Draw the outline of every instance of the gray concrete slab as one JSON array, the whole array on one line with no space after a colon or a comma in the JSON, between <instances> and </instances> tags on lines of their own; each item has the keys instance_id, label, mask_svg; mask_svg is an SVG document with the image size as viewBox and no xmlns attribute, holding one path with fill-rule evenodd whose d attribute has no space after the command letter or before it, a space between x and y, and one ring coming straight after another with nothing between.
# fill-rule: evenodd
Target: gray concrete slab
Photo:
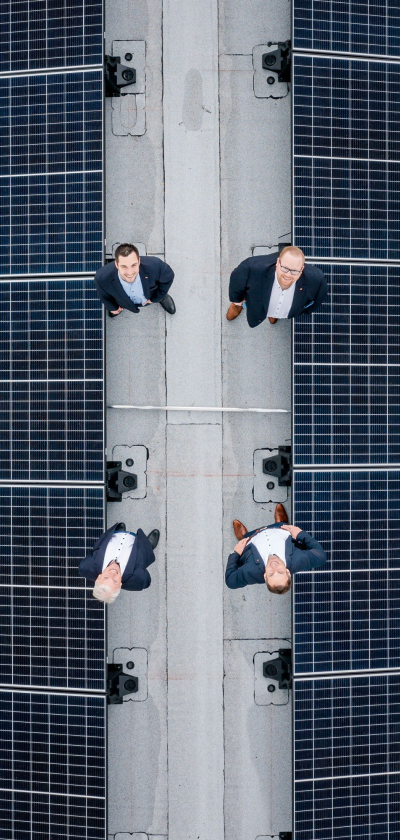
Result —
<instances>
[{"instance_id":1,"label":"gray concrete slab","mask_svg":"<svg viewBox=\"0 0 400 840\"><path fill-rule=\"evenodd\" d=\"M164 0L164 119L165 165L165 258L174 268L176 274L173 289L178 312L167 323L167 394L169 405L219 406L221 397L220 299L219 115L218 104L218 32L217 5L209 0L182 0L178 4L172 0ZM192 422L204 423L203 418L196 416Z\"/></svg>"},{"instance_id":2,"label":"gray concrete slab","mask_svg":"<svg viewBox=\"0 0 400 840\"><path fill-rule=\"evenodd\" d=\"M122 503L108 503L108 524L123 520L131 531L140 527L147 533L155 527L161 531L160 542L155 552L157 561L150 567L151 587L143 592L122 592L117 602L108 608L108 651L111 662L115 648L145 648L148 656L148 698L143 702L130 702L109 709L109 832L142 832L166 835L168 820L167 779L166 569L165 563L166 505L165 416L154 413L126 412L109 410L107 420L107 442L109 459L119 450L114 447L145 447L149 453L146 468L145 497L138 499L124 498ZM137 315L125 311L116 319L106 319L107 339L107 404L136 404L165 402L165 314L160 306L156 305ZM127 710L130 706L140 708L139 713ZM118 219L113 217L116 231Z\"/></svg>"},{"instance_id":3,"label":"gray concrete slab","mask_svg":"<svg viewBox=\"0 0 400 840\"><path fill-rule=\"evenodd\" d=\"M221 55L220 60L221 163L222 273L227 302L227 281L232 270L240 261L251 255L253 246L274 244L291 230L291 138L290 97L277 100L256 98L253 91L253 71L252 56Z\"/></svg>"},{"instance_id":4,"label":"gray concrete slab","mask_svg":"<svg viewBox=\"0 0 400 840\"><path fill-rule=\"evenodd\" d=\"M168 840L164 834L163 836L159 835L139 833L130 834L124 833L119 833L113 836L110 840Z\"/></svg>"},{"instance_id":5,"label":"gray concrete slab","mask_svg":"<svg viewBox=\"0 0 400 840\"><path fill-rule=\"evenodd\" d=\"M109 832L114 835L121 831L139 833L144 829L146 833L167 833L167 820L165 746L165 726L160 714L161 693L165 695L166 688L165 679L149 679L149 698L140 704L131 702L110 706L108 710L108 739L115 753L112 763L112 772L109 776L108 796L109 806Z\"/></svg>"},{"instance_id":6,"label":"gray concrete slab","mask_svg":"<svg viewBox=\"0 0 400 840\"><path fill-rule=\"evenodd\" d=\"M167 434L168 470L167 544L168 556L167 599L168 609L168 753L169 791L169 837L173 840L185 840L192 838L220 840L224 837L223 826L223 708L222 701L223 649L221 539L221 427L194 425L168 426Z\"/></svg>"},{"instance_id":7,"label":"gray concrete slab","mask_svg":"<svg viewBox=\"0 0 400 840\"><path fill-rule=\"evenodd\" d=\"M243 0L239 3L234 0L220 0L219 4L220 14L220 37L221 51L226 53L245 54L251 54L254 45L275 40L285 40L290 37L290 0Z\"/></svg>"},{"instance_id":8,"label":"gray concrete slab","mask_svg":"<svg viewBox=\"0 0 400 840\"><path fill-rule=\"evenodd\" d=\"M291 784L291 702L277 706L263 706L255 704L254 691L254 656L266 645L257 640L225 641L224 673L225 743L225 837L231 840L252 840L260 835L272 835L291 829L291 804L287 792Z\"/></svg>"},{"instance_id":9,"label":"gray concrete slab","mask_svg":"<svg viewBox=\"0 0 400 840\"><path fill-rule=\"evenodd\" d=\"M112 130L112 105L114 100L106 99L106 228L107 248L111 248L112 243L137 240L145 242L149 253L164 252L164 231L163 226L164 204L162 87L162 0L138 0L134 4L128 0L115 0L106 3L106 52L111 54L113 41L142 41L146 42L145 93L136 97L146 96L145 133L141 136L114 134ZM116 121L116 132L120 131L121 118ZM140 110L141 100L135 104Z\"/></svg>"}]
</instances>

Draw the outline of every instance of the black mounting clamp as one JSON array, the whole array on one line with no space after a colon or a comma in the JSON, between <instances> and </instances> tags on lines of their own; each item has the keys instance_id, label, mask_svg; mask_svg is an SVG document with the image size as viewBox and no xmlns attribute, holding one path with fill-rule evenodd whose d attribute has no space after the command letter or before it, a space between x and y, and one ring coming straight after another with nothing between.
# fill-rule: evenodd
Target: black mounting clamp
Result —
<instances>
[{"instance_id":1,"label":"black mounting clamp","mask_svg":"<svg viewBox=\"0 0 400 840\"><path fill-rule=\"evenodd\" d=\"M106 463L106 495L108 501L122 501L122 493L137 489L137 475L122 470L122 461L111 461Z\"/></svg>"},{"instance_id":2,"label":"black mounting clamp","mask_svg":"<svg viewBox=\"0 0 400 840\"><path fill-rule=\"evenodd\" d=\"M278 80L280 82L290 82L291 76L291 63L292 59L291 54L291 40L277 43L277 50L262 54L262 67L266 70L277 74ZM276 80L274 76L270 76L267 80L269 84L274 84ZM269 42L267 46L273 46L275 42Z\"/></svg>"},{"instance_id":3,"label":"black mounting clamp","mask_svg":"<svg viewBox=\"0 0 400 840\"><path fill-rule=\"evenodd\" d=\"M279 835L279 840L292 840L292 832L290 831L288 832L280 832Z\"/></svg>"},{"instance_id":4,"label":"black mounting clamp","mask_svg":"<svg viewBox=\"0 0 400 840\"><path fill-rule=\"evenodd\" d=\"M139 681L137 677L123 673L123 666L119 664L108 664L107 669L107 682L106 686L107 690L107 702L110 704L122 704L124 696L138 691L139 687Z\"/></svg>"},{"instance_id":5,"label":"black mounting clamp","mask_svg":"<svg viewBox=\"0 0 400 840\"><path fill-rule=\"evenodd\" d=\"M263 473L269 475L278 477L278 486L290 486L292 481L292 461L291 446L280 446L278 449L278 455L273 455L264 459L263 460Z\"/></svg>"},{"instance_id":6,"label":"black mounting clamp","mask_svg":"<svg viewBox=\"0 0 400 840\"><path fill-rule=\"evenodd\" d=\"M121 88L136 83L136 69L121 64L121 57L107 56L106 54L105 59L105 97L116 97L121 95Z\"/></svg>"},{"instance_id":7,"label":"black mounting clamp","mask_svg":"<svg viewBox=\"0 0 400 840\"><path fill-rule=\"evenodd\" d=\"M291 649L279 649L277 657L263 663L263 676L270 680L278 682L279 688L282 689L290 689L292 686L292 653Z\"/></svg>"}]
</instances>

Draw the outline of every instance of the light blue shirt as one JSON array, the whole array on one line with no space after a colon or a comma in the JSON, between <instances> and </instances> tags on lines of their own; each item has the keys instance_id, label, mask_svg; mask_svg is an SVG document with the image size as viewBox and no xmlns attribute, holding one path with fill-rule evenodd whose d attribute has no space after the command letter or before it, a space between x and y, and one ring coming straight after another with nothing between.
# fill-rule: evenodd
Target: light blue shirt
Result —
<instances>
[{"instance_id":1,"label":"light blue shirt","mask_svg":"<svg viewBox=\"0 0 400 840\"><path fill-rule=\"evenodd\" d=\"M143 288L139 273L137 275L133 282L127 282L123 280L120 276L118 271L118 277L121 284L125 292L134 304L138 304L142 305L146 304L147 300L143 292Z\"/></svg>"}]
</instances>

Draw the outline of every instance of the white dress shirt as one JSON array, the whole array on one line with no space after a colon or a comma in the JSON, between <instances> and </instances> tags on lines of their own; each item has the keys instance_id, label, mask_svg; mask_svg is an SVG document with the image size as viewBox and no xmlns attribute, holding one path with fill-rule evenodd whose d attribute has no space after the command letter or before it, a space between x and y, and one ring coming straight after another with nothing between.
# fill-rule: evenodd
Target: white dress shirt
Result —
<instances>
[{"instance_id":1,"label":"white dress shirt","mask_svg":"<svg viewBox=\"0 0 400 840\"><path fill-rule=\"evenodd\" d=\"M132 282L128 282L122 279L118 271L118 277L121 284L124 290L133 303L139 305L143 305L147 303L147 299L144 294L140 274L138 273L135 278Z\"/></svg>"},{"instance_id":2,"label":"white dress shirt","mask_svg":"<svg viewBox=\"0 0 400 840\"><path fill-rule=\"evenodd\" d=\"M128 532L118 531L120 532L115 532L109 541L105 554L102 570L103 573L107 567L114 559L120 567L122 577L128 562L135 539L134 535Z\"/></svg>"},{"instance_id":3,"label":"white dress shirt","mask_svg":"<svg viewBox=\"0 0 400 840\"><path fill-rule=\"evenodd\" d=\"M285 552L285 543L291 533L280 528L265 528L253 536L249 542L255 545L265 564L266 565L268 558L271 554L278 556L286 565Z\"/></svg>"},{"instance_id":4,"label":"white dress shirt","mask_svg":"<svg viewBox=\"0 0 400 840\"><path fill-rule=\"evenodd\" d=\"M296 284L294 281L288 289L283 290L279 284L276 272L275 273L275 278L271 293L267 315L270 317L281 319L287 318L292 305Z\"/></svg>"}]
</instances>

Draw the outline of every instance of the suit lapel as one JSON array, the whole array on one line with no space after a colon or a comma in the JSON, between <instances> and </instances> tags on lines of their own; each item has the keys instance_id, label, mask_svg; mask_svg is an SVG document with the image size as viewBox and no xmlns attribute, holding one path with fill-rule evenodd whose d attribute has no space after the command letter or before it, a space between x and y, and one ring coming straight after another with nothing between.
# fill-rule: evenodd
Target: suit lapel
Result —
<instances>
[{"instance_id":1,"label":"suit lapel","mask_svg":"<svg viewBox=\"0 0 400 840\"><path fill-rule=\"evenodd\" d=\"M276 263L267 268L265 281L264 288L264 304L267 313L272 290L272 288L274 283L276 270Z\"/></svg>"},{"instance_id":2,"label":"suit lapel","mask_svg":"<svg viewBox=\"0 0 400 840\"><path fill-rule=\"evenodd\" d=\"M116 523L108 529L105 533L106 538L100 547L96 550L94 560L95 558L96 572L97 572L96 576L102 573L105 556L106 551L111 538L114 535L117 523Z\"/></svg>"},{"instance_id":3,"label":"suit lapel","mask_svg":"<svg viewBox=\"0 0 400 840\"><path fill-rule=\"evenodd\" d=\"M143 292L147 300L150 299L150 284L148 276L148 273L141 263L139 269L139 274L141 282L142 282Z\"/></svg>"},{"instance_id":4,"label":"suit lapel","mask_svg":"<svg viewBox=\"0 0 400 840\"><path fill-rule=\"evenodd\" d=\"M292 305L288 314L288 318L290 318L294 315L300 313L303 307L303 304L306 291L306 285L304 275L304 271L300 278L296 281L294 294L292 302Z\"/></svg>"},{"instance_id":5,"label":"suit lapel","mask_svg":"<svg viewBox=\"0 0 400 840\"><path fill-rule=\"evenodd\" d=\"M136 565L138 546L138 537L136 536L134 541L129 559L122 576L122 583L133 574Z\"/></svg>"},{"instance_id":6,"label":"suit lapel","mask_svg":"<svg viewBox=\"0 0 400 840\"><path fill-rule=\"evenodd\" d=\"M112 288L112 295L117 302L124 308L130 308L134 305L129 297L126 293L119 279L117 267L114 267L114 272L111 278Z\"/></svg>"},{"instance_id":7,"label":"suit lapel","mask_svg":"<svg viewBox=\"0 0 400 840\"><path fill-rule=\"evenodd\" d=\"M285 541L285 557L286 561L290 559L291 559L293 552L293 541L291 537L289 536Z\"/></svg>"},{"instance_id":8,"label":"suit lapel","mask_svg":"<svg viewBox=\"0 0 400 840\"><path fill-rule=\"evenodd\" d=\"M248 562L251 557L256 564L258 560L258 562L263 574L265 570L265 565L264 561L254 543L250 543L246 546L242 556L244 562Z\"/></svg>"}]
</instances>

